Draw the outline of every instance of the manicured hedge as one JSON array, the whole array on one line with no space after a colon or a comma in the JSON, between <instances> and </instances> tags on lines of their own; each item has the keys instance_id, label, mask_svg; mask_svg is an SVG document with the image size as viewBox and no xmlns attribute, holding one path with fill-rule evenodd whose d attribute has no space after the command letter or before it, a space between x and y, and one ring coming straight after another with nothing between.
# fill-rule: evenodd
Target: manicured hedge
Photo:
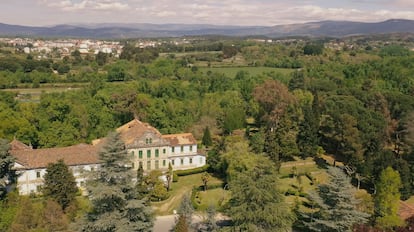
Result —
<instances>
[{"instance_id":1,"label":"manicured hedge","mask_svg":"<svg viewBox=\"0 0 414 232\"><path fill-rule=\"evenodd\" d=\"M201 173L207 171L207 170L209 166L207 165L204 166L192 169L184 170L180 170L174 171L174 174L177 174L177 176L185 176L195 174Z\"/></svg>"}]
</instances>

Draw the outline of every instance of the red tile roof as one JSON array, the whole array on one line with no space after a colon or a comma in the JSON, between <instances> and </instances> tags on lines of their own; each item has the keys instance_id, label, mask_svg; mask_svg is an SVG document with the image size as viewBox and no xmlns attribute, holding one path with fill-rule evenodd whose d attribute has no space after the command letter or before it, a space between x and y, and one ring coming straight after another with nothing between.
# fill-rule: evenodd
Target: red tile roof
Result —
<instances>
[{"instance_id":1,"label":"red tile roof","mask_svg":"<svg viewBox=\"0 0 414 232\"><path fill-rule=\"evenodd\" d=\"M161 137L161 133L155 128L151 126L147 123L144 123L138 120L139 119L135 119L131 121L116 129L117 132L120 133L122 139L126 145L133 143L136 138L139 138L144 135L145 132L151 132Z\"/></svg>"},{"instance_id":2,"label":"red tile roof","mask_svg":"<svg viewBox=\"0 0 414 232\"><path fill-rule=\"evenodd\" d=\"M400 201L399 213L398 211L398 213L401 218L405 220L406 219L411 217L414 216L414 205L408 203L403 201Z\"/></svg>"},{"instance_id":3,"label":"red tile roof","mask_svg":"<svg viewBox=\"0 0 414 232\"><path fill-rule=\"evenodd\" d=\"M190 145L197 144L197 142L191 133L185 133L181 134L176 134L164 135L161 137L169 141L171 146L184 145Z\"/></svg>"},{"instance_id":4,"label":"red tile roof","mask_svg":"<svg viewBox=\"0 0 414 232\"><path fill-rule=\"evenodd\" d=\"M73 145L73 146L57 148L35 149L26 149L10 150L11 154L16 158L16 162L22 165L27 169L40 168L45 168L50 163L54 163L61 159L69 166L79 165L94 164L99 163L98 147L92 145L84 144Z\"/></svg>"},{"instance_id":5,"label":"red tile roof","mask_svg":"<svg viewBox=\"0 0 414 232\"><path fill-rule=\"evenodd\" d=\"M10 143L10 149L13 150L25 150L32 149L31 147L27 145L22 142L15 139L13 139Z\"/></svg>"}]
</instances>

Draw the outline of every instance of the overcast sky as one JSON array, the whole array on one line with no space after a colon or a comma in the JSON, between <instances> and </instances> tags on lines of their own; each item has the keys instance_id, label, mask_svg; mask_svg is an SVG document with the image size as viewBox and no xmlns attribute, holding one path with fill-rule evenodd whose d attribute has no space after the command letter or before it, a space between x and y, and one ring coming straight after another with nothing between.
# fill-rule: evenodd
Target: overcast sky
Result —
<instances>
[{"instance_id":1,"label":"overcast sky","mask_svg":"<svg viewBox=\"0 0 414 232\"><path fill-rule=\"evenodd\" d=\"M414 0L277 0L0 0L0 23L27 25L45 26L68 23L155 23L159 24L166 23L205 24L230 25L259 25L264 26L326 20L340 20L374 22L393 18L414 19Z\"/></svg>"}]
</instances>

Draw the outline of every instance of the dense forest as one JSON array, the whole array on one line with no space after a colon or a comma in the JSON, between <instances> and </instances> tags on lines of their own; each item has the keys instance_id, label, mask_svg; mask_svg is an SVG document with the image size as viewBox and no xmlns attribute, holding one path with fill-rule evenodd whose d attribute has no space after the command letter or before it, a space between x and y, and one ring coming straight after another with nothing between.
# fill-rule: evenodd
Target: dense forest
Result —
<instances>
[{"instance_id":1,"label":"dense forest","mask_svg":"<svg viewBox=\"0 0 414 232\"><path fill-rule=\"evenodd\" d=\"M150 124L164 133L192 132L203 146L208 145L209 172L230 183L238 194L233 197L228 212L239 229L249 231L266 231L270 228L286 229L297 219L306 223L295 223L298 228L327 231L346 231L360 223L360 231L367 231L369 226L392 228L402 225L400 221L381 211L385 201L381 199L387 177L392 176L401 180L396 193L402 201L408 199L414 192L414 54L411 50L414 46L411 36L394 35L379 37L353 37L342 39L315 39L297 38L268 42L244 39L224 38L189 38L190 43L183 45L162 44L158 47L140 48L135 46L135 40L123 41L124 48L119 58L102 53L95 55L84 55L76 51L61 58L57 51L47 54L48 58L38 59L36 54L24 54L21 49L0 44L0 88L5 90L0 91L0 137L9 140L15 138L36 148L44 148L85 143L106 136L108 132L136 117ZM291 161L296 157L320 159L321 155L327 155L344 164L342 171L347 176L342 176L335 170L329 170L329 175L341 185L349 179L355 187L364 189L375 197L375 210L361 210L370 215L351 214L364 220L354 221L351 227L331 228L322 214L319 224L311 222L304 211L294 208L294 213L271 219L276 224L268 223L269 228L257 226L254 216L239 215L246 207L242 180L260 189L274 181L282 162ZM50 93L44 90L37 100L18 91L23 88L51 88L63 86L62 91ZM282 210L287 207L281 202L267 199L263 192L262 202ZM207 130L212 141L202 140ZM315 202L321 201L321 196L308 197ZM266 218L266 209L259 214Z\"/></svg>"}]
</instances>

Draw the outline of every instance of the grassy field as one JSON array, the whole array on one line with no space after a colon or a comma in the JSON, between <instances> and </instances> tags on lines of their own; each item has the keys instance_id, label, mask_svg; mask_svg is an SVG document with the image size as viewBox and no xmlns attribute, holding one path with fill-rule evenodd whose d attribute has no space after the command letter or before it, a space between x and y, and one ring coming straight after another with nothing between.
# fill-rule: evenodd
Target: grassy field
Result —
<instances>
[{"instance_id":1,"label":"grassy field","mask_svg":"<svg viewBox=\"0 0 414 232\"><path fill-rule=\"evenodd\" d=\"M327 175L325 169L318 167L318 165L310 159L303 160L299 159L295 161L284 163L281 168L281 174L284 178L280 178L280 188L283 193L289 190L298 193L295 195L291 195L287 196L287 202L292 204L296 201L306 201L306 198L298 196L300 192L307 193L313 189L319 184L327 182ZM193 187L198 187L202 185L201 176L203 174L196 174L192 175L179 177L179 181L172 184L172 189L170 193L170 198L164 201L152 203L157 215L167 215L172 214L174 210L178 209L180 202L185 194L190 194ZM230 192L221 188L216 188L205 191L199 191L195 201L198 203L198 210L202 211L208 208L208 206L213 205L219 210L223 204L229 200L230 196ZM209 184L215 184L222 183L222 180L212 177L209 182ZM297 176L293 177L288 176L292 173L293 167L296 167ZM308 172L308 176L304 175ZM310 175L312 179L308 177Z\"/></svg>"},{"instance_id":2,"label":"grassy field","mask_svg":"<svg viewBox=\"0 0 414 232\"><path fill-rule=\"evenodd\" d=\"M174 182L172 185L172 189L170 193L170 197L167 200L159 202L155 202L152 204L157 215L168 215L173 213L173 210L177 210L182 199L185 194L190 194L193 187L197 187L202 185L201 176L203 174L196 174L192 175L179 177L178 182ZM214 190L209 190L203 198L202 204L205 205L214 204L218 204L220 198L216 198L217 194L221 194L223 196L224 194ZM208 184L215 184L222 183L222 180L212 177L211 178Z\"/></svg>"},{"instance_id":3,"label":"grassy field","mask_svg":"<svg viewBox=\"0 0 414 232\"><path fill-rule=\"evenodd\" d=\"M288 76L295 70L291 69L274 68L268 67L209 67L203 67L199 69L205 73L209 71L214 72L222 73L229 77L234 78L239 71L243 71L247 72L252 76L256 76L261 74L270 73L272 72L279 73L284 76Z\"/></svg>"},{"instance_id":4,"label":"grassy field","mask_svg":"<svg viewBox=\"0 0 414 232\"><path fill-rule=\"evenodd\" d=\"M89 83L58 83L54 84L46 84L42 85L38 88L34 88L22 87L11 89L5 89L0 91L2 91L13 92L18 94L17 96L17 100L22 101L36 102L40 100L40 95L43 93L57 93L76 90L80 89L87 85Z\"/></svg>"}]
</instances>

